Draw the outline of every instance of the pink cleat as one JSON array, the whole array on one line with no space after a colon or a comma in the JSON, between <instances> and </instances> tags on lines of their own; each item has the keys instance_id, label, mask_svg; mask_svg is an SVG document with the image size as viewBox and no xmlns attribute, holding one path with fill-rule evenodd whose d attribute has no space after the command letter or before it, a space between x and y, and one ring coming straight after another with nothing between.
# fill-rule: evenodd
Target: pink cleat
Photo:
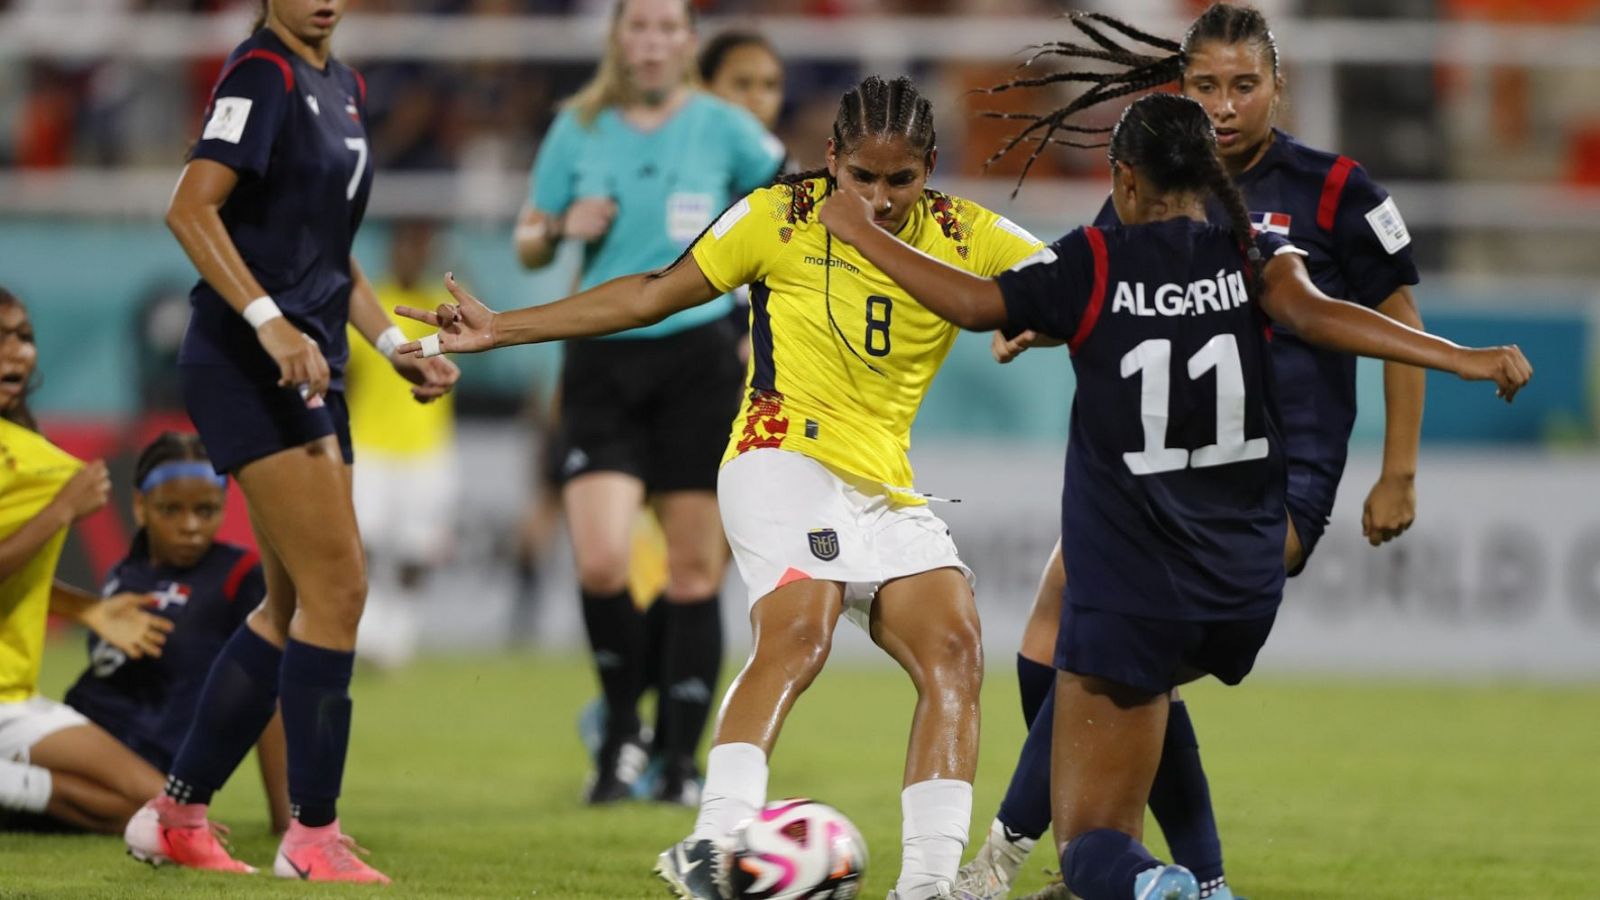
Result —
<instances>
[{"instance_id":1,"label":"pink cleat","mask_svg":"<svg viewBox=\"0 0 1600 900\"><path fill-rule=\"evenodd\" d=\"M307 827L296 821L292 822L282 841L274 863L274 874L283 878L296 878L301 880L383 884L390 884L390 879L358 858L357 854L369 853L341 832L337 819L327 826Z\"/></svg>"},{"instance_id":2,"label":"pink cleat","mask_svg":"<svg viewBox=\"0 0 1600 900\"><path fill-rule=\"evenodd\" d=\"M226 834L225 827L207 821L207 804L182 804L163 794L145 804L127 823L124 834L129 856L155 866L170 864L202 870L253 874L256 869L231 857L222 836Z\"/></svg>"}]
</instances>

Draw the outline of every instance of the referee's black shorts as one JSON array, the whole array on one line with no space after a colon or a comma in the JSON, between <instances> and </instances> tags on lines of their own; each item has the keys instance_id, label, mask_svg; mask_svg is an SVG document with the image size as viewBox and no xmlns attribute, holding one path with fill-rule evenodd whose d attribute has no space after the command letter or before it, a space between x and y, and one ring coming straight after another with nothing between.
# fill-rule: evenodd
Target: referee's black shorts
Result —
<instances>
[{"instance_id":1,"label":"referee's black shorts","mask_svg":"<svg viewBox=\"0 0 1600 900\"><path fill-rule=\"evenodd\" d=\"M590 472L622 472L641 478L650 494L688 490L714 491L720 462L738 409L745 376L737 357L737 337L724 319L660 338L567 341L561 377L560 445L553 461L563 482Z\"/></svg>"}]
</instances>

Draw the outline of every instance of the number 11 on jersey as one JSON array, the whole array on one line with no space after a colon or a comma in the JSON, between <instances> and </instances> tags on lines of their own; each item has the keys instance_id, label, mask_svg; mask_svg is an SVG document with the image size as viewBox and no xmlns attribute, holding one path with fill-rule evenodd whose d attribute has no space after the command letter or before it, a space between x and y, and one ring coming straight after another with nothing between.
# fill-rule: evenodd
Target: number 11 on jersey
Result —
<instances>
[{"instance_id":1,"label":"number 11 on jersey","mask_svg":"<svg viewBox=\"0 0 1600 900\"><path fill-rule=\"evenodd\" d=\"M1134 475L1146 475L1192 468L1206 468L1267 457L1269 441L1265 437L1246 439L1244 435L1246 392L1236 336L1222 333L1209 340L1186 364L1188 378L1196 380L1209 370L1216 369L1216 443L1190 450L1166 447L1170 407L1171 340L1165 339L1145 340L1121 358L1121 373L1124 379L1142 372L1140 411L1144 437L1144 450L1122 454L1125 463Z\"/></svg>"}]
</instances>

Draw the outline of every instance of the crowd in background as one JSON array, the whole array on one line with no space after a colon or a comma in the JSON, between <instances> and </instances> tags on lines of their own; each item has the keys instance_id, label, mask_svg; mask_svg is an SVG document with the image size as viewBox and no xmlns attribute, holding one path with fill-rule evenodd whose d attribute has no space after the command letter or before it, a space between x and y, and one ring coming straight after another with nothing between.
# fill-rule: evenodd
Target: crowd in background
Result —
<instances>
[{"instance_id":1,"label":"crowd in background","mask_svg":"<svg viewBox=\"0 0 1600 900\"><path fill-rule=\"evenodd\" d=\"M1481 71L1419 65L1343 66L1336 69L1346 151L1389 178L1477 178L1600 183L1600 115L1583 113L1582 97L1594 89L1595 71L1496 69ZM219 56L190 60L0 58L0 169L53 170L76 166L166 166L182 159L223 59ZM588 62L522 62L442 63L385 61L362 65L370 87L374 161L380 170L427 171L480 168L526 171L561 101L588 77ZM981 109L1005 109L1002 99L971 94L1008 77L1010 66L940 61L931 47L910 71L943 106L958 105L969 115L947 117L940 145L946 173L976 174L1009 124L970 116ZM1512 3L1495 0L1411 0L1399 3L1288 0L1267 5L1269 14L1307 18L1356 17L1592 24L1600 20L1600 1L1570 0ZM1109 6L1102 2L1059 3L1054 0L702 0L700 12L713 16L794 15L845 19L862 15L1034 15L1068 7ZM864 75L858 65L814 61L797 52L787 62L788 98L778 130L801 164L812 165L838 94ZM605 0L363 0L357 12L478 16L604 14ZM0 0L0 15L62 9L64 3L86 11L220 12L250 5L240 0ZM1101 166L1098 154L1063 150L1042 160L1037 174L1098 176ZM1190 0L1141 0L1145 12L1178 18L1192 12ZM1296 72L1288 69L1291 99ZM1003 166L990 174L1014 174Z\"/></svg>"}]
</instances>

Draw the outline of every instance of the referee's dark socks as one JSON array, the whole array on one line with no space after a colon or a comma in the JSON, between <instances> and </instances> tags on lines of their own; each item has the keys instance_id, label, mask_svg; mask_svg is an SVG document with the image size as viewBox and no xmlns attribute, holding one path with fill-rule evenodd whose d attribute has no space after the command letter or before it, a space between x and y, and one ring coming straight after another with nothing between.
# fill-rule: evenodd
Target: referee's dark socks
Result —
<instances>
[{"instance_id":1,"label":"referee's dark socks","mask_svg":"<svg viewBox=\"0 0 1600 900\"><path fill-rule=\"evenodd\" d=\"M658 605L664 607L661 676L659 682L658 749L671 757L693 757L709 718L722 663L723 641L719 596L714 595L709 598L685 602L661 601Z\"/></svg>"},{"instance_id":2,"label":"referee's dark socks","mask_svg":"<svg viewBox=\"0 0 1600 900\"><path fill-rule=\"evenodd\" d=\"M1202 766L1196 735L1185 702L1175 700L1170 706L1162 756L1151 790L1149 806L1162 829L1175 862L1190 869L1202 886L1202 896L1207 896L1206 887L1213 891L1223 883L1224 874L1222 848L1213 812L1207 777Z\"/></svg>"},{"instance_id":3,"label":"referee's dark socks","mask_svg":"<svg viewBox=\"0 0 1600 900\"><path fill-rule=\"evenodd\" d=\"M1016 661L1024 722L1031 727L1047 695L1051 693L1055 682L1056 671L1053 666L1042 664L1028 658L1019 653Z\"/></svg>"},{"instance_id":4,"label":"referee's dark socks","mask_svg":"<svg viewBox=\"0 0 1600 900\"><path fill-rule=\"evenodd\" d=\"M644 660L642 668L642 691L662 687L662 662L666 639L666 625L669 614L666 608L669 604L663 593L643 612L643 622L645 649Z\"/></svg>"},{"instance_id":5,"label":"referee's dark socks","mask_svg":"<svg viewBox=\"0 0 1600 900\"><path fill-rule=\"evenodd\" d=\"M222 787L261 735L276 709L279 691L279 673L283 652L242 623L222 648L209 670L191 725L173 761L165 792L179 803L209 803L214 792Z\"/></svg>"},{"instance_id":6,"label":"referee's dark socks","mask_svg":"<svg viewBox=\"0 0 1600 900\"><path fill-rule=\"evenodd\" d=\"M281 702L287 749L289 794L295 817L303 826L316 827L334 822L350 734L352 704L348 693L355 653L324 648L290 639L284 652L281 670Z\"/></svg>"},{"instance_id":7,"label":"referee's dark socks","mask_svg":"<svg viewBox=\"0 0 1600 900\"><path fill-rule=\"evenodd\" d=\"M1110 829L1096 829L1084 833L1070 841L1061 855L1062 876L1071 892L1084 900L1120 900L1135 896L1135 882L1138 874L1160 864L1145 847L1128 834Z\"/></svg>"},{"instance_id":8,"label":"referee's dark socks","mask_svg":"<svg viewBox=\"0 0 1600 900\"><path fill-rule=\"evenodd\" d=\"M1036 710L1015 769L998 813L997 817L1010 836L1039 839L1048 828L1052 817L1050 782L1055 692L1048 689L1043 696L1040 707Z\"/></svg>"},{"instance_id":9,"label":"referee's dark socks","mask_svg":"<svg viewBox=\"0 0 1600 900\"><path fill-rule=\"evenodd\" d=\"M593 657L607 706L606 742L610 744L637 734L640 728L637 707L643 684L645 641L643 618L635 607L630 593L625 589L610 595L582 592L582 611Z\"/></svg>"}]
</instances>

